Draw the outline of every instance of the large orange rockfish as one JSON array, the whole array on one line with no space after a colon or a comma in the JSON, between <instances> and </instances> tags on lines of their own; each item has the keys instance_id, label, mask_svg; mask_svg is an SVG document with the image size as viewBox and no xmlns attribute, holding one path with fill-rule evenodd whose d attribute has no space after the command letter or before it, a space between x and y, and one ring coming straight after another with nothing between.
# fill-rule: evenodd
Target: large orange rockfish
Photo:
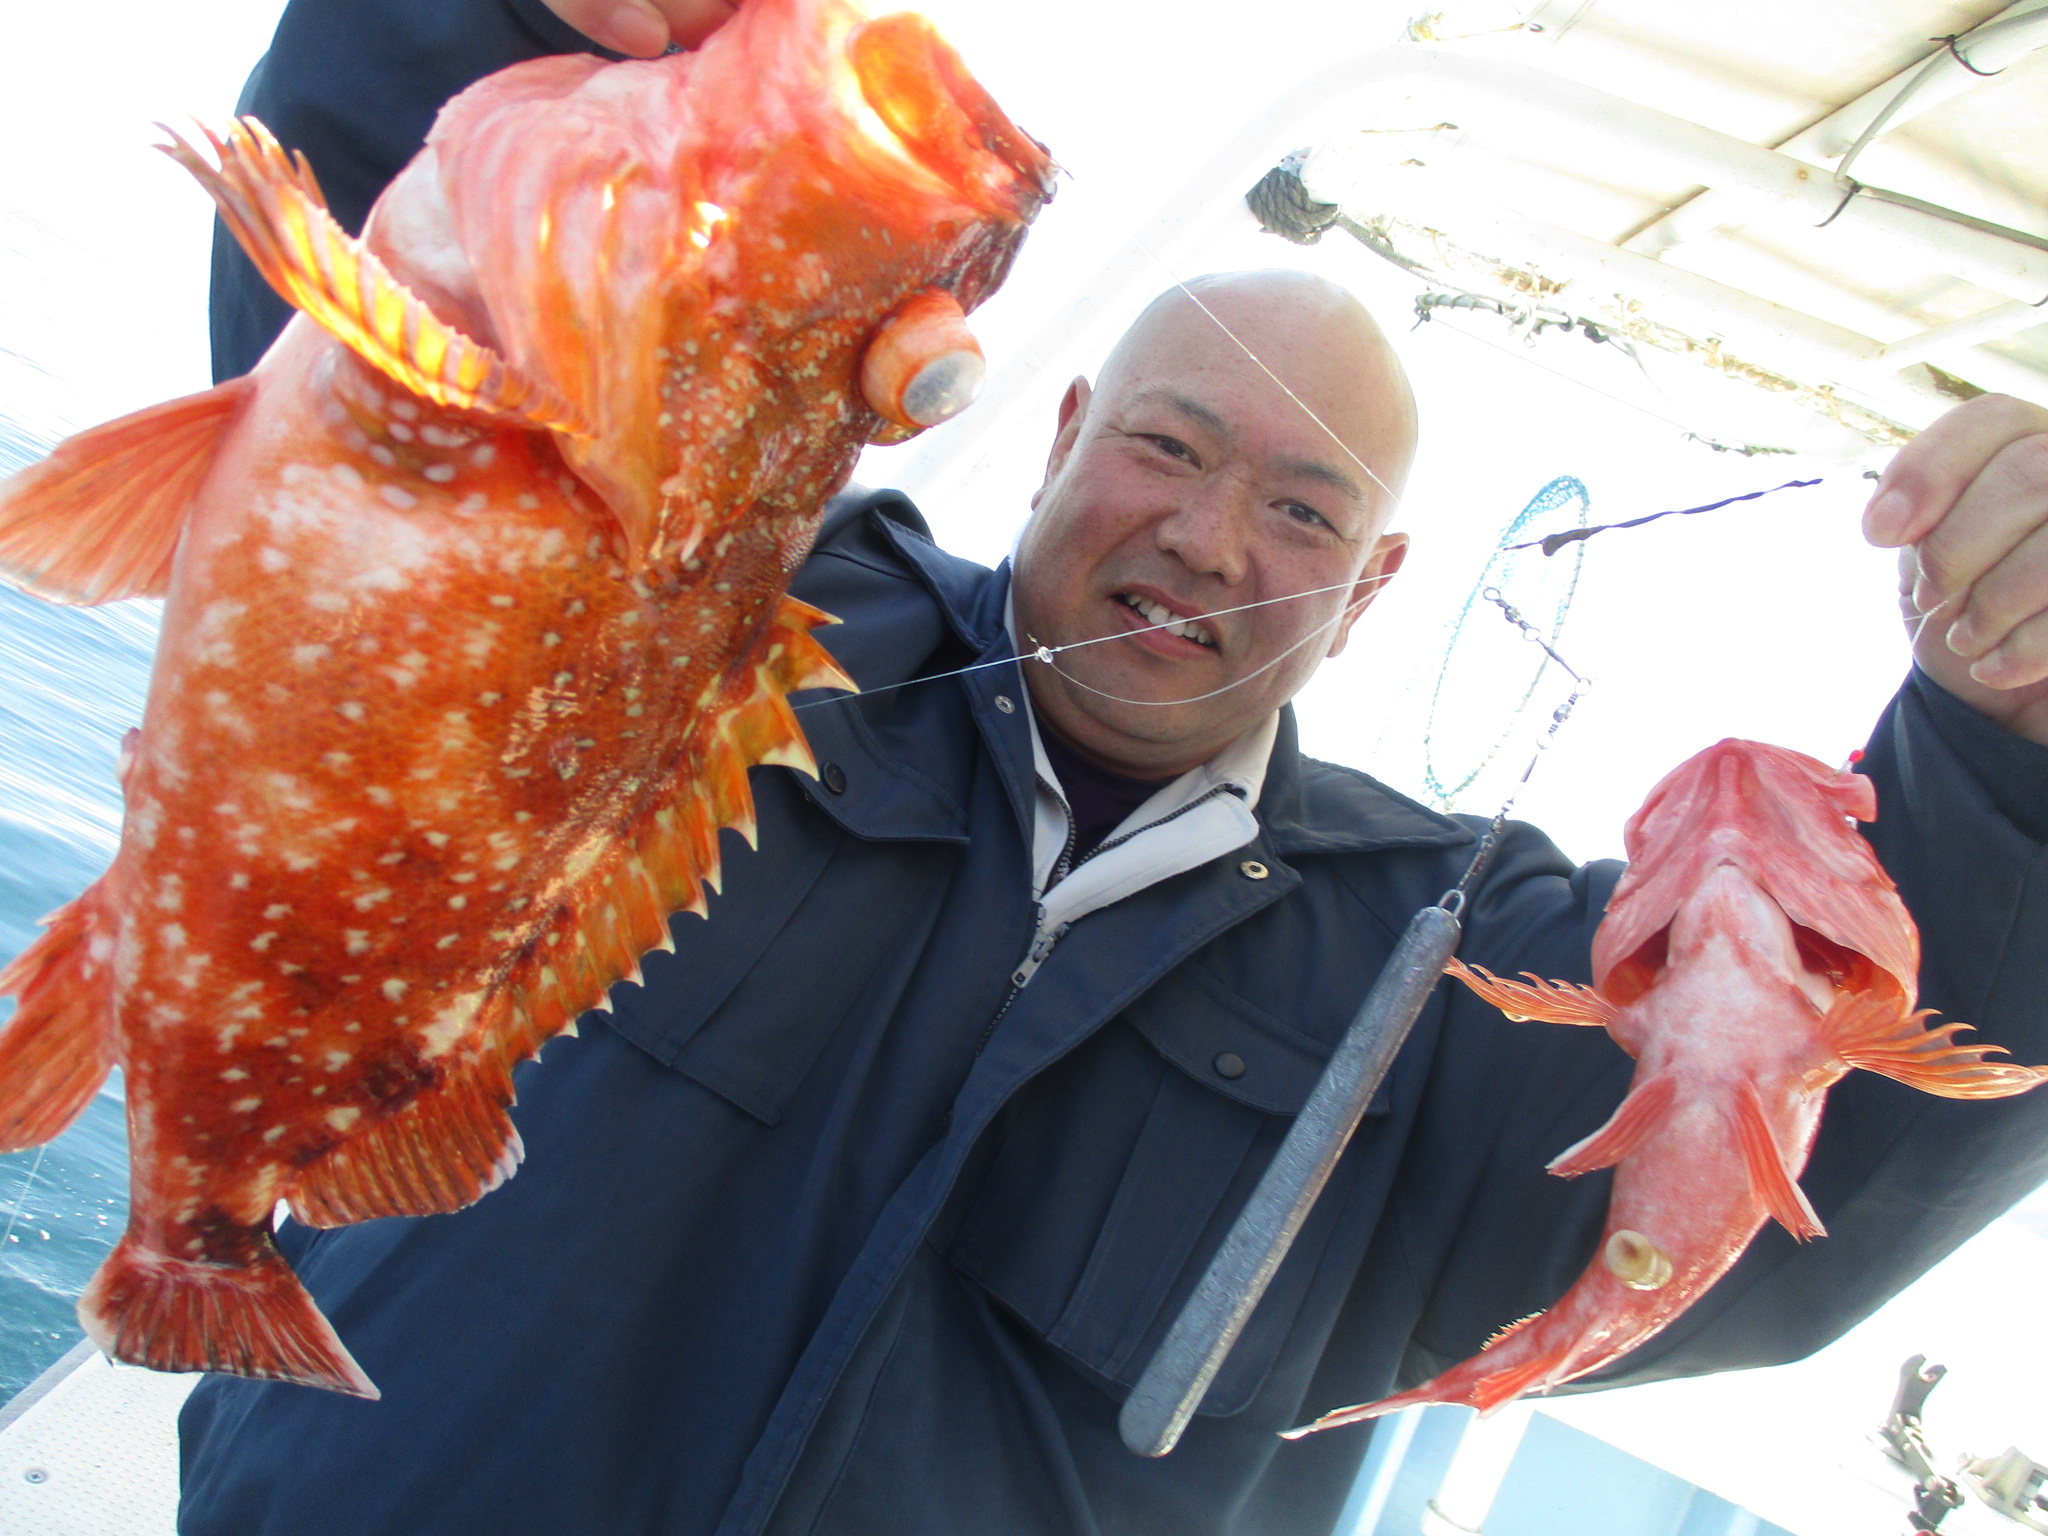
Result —
<instances>
[{"instance_id":1,"label":"large orange rockfish","mask_svg":"<svg viewBox=\"0 0 2048 1536\"><path fill-rule=\"evenodd\" d=\"M1915 1011L1919 936L1892 883L1851 821L1876 818L1872 783L1780 747L1727 739L1690 759L1660 781L1624 830L1630 862L1610 901L1593 947L1594 988L1539 980L1515 983L1453 960L1450 971L1513 1019L1602 1026L1639 1062L1628 1097L1604 1126L1548 1165L1562 1177L1616 1168L1600 1253L1555 1308L1507 1328L1474 1356L1410 1392L1328 1414L1293 1436L1426 1403L1460 1403L1487 1411L1607 1365L1668 1325L1730 1268L1768 1217L1802 1240L1824 1236L1824 1228L1795 1181L1810 1154L1828 1087L1857 1066L1947 1098L1997 1098L2034 1088L2048 1072L1984 1059L1997 1048L1954 1044L1961 1023L1924 1029L1927 1011Z\"/></svg>"},{"instance_id":2,"label":"large orange rockfish","mask_svg":"<svg viewBox=\"0 0 2048 1536\"><path fill-rule=\"evenodd\" d=\"M460 1208L517 1166L509 1072L669 939L665 919L717 881L719 828L751 834L750 764L812 765L784 696L791 688L851 686L810 634L829 619L784 594L863 441L906 435L964 405L982 365L961 316L996 287L1051 184L1051 166L919 17L864 19L849 0L753 0L698 53L638 63L555 56L502 71L455 98L355 242L326 215L311 174L250 122L211 142L219 166L176 144L264 275L302 311L251 376L84 433L0 489L0 572L58 602L168 597L146 717L126 759L124 840L110 870L0 977L20 1005L0 1036L0 1148L29 1146L61 1131L117 1061L125 1073L133 1175L131 1223L79 1305L88 1333L115 1357L167 1370L209 1369L375 1394L271 1244L275 1202L316 1226Z\"/></svg>"}]
</instances>

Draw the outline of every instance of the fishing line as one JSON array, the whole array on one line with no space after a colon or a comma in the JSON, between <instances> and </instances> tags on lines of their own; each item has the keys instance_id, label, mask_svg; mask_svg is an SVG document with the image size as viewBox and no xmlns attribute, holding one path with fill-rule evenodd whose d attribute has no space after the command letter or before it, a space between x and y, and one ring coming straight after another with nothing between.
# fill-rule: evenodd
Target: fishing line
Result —
<instances>
[{"instance_id":1,"label":"fishing line","mask_svg":"<svg viewBox=\"0 0 2048 1536\"><path fill-rule=\"evenodd\" d=\"M1544 556L1552 556L1568 544L1604 532L1638 527L1669 516L1693 515L1716 510L1738 503L1752 500L1787 489L1812 487L1823 483L1821 476L1810 479L1789 481L1777 486L1728 497L1710 504L1664 511L1621 522L1567 530L1549 535L1537 540L1506 546L1510 550L1540 548Z\"/></svg>"},{"instance_id":2,"label":"fishing line","mask_svg":"<svg viewBox=\"0 0 2048 1536\"><path fill-rule=\"evenodd\" d=\"M1028 659L1051 665L1051 658L1064 652L1126 639L1196 621L1205 620L1356 587L1362 580L1351 580L1273 597L1144 627L1055 646L1040 643L1030 652L872 688L792 705L794 711L876 696L923 683L936 682L985 670L1018 664ZM1263 672L1316 636L1314 629L1281 655L1258 670ZM1260 674L1256 672L1198 698L1205 699L1240 685ZM1361 579L1374 586L1392 579L1393 572ZM1122 701L1160 705L1195 702L1191 700L1168 701ZM1317 629L1326 629L1344 615L1340 614ZM1351 606L1363 606L1373 594L1368 594ZM1060 672L1061 676L1076 682L1066 673Z\"/></svg>"},{"instance_id":3,"label":"fishing line","mask_svg":"<svg viewBox=\"0 0 2048 1536\"><path fill-rule=\"evenodd\" d=\"M1398 509L1402 498L1326 423L1240 338L1200 298L1172 269L1134 233L1127 237L1146 256L1165 273L1169 280L1200 309L1251 362L1255 365L1377 485L1393 500L1392 506Z\"/></svg>"},{"instance_id":4,"label":"fishing line","mask_svg":"<svg viewBox=\"0 0 2048 1536\"><path fill-rule=\"evenodd\" d=\"M36 1155L31 1164L27 1175L14 1203L4 1230L0 1235L0 1247L12 1239L13 1233L48 1146L46 1142L37 1147Z\"/></svg>"}]
</instances>

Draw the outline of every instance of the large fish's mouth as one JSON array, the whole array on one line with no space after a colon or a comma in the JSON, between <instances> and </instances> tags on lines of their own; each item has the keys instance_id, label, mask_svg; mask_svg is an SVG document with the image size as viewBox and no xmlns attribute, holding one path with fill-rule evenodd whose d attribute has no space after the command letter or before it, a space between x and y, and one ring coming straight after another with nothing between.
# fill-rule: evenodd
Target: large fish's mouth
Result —
<instances>
[{"instance_id":1,"label":"large fish's mouth","mask_svg":"<svg viewBox=\"0 0 2048 1536\"><path fill-rule=\"evenodd\" d=\"M864 23L849 36L846 47L864 99L909 154L961 192L992 205L989 211L1028 222L1052 195L1056 166L1044 148L1015 126L924 16L902 11Z\"/></svg>"}]
</instances>

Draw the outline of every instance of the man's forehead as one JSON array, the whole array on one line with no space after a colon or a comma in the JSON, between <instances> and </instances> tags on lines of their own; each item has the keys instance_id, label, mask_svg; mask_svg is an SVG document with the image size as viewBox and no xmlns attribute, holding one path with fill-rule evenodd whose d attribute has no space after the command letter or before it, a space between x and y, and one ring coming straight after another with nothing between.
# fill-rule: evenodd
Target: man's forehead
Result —
<instances>
[{"instance_id":1,"label":"man's forehead","mask_svg":"<svg viewBox=\"0 0 2048 1536\"><path fill-rule=\"evenodd\" d=\"M1163 407L1199 424L1236 447L1243 439L1227 412L1176 386L1159 384L1134 391L1129 398L1132 407ZM1362 503L1370 498L1363 484L1331 457L1317 452L1283 449L1272 456L1274 467L1289 475L1317 483ZM1289 401L1300 414L1303 427L1326 444L1333 454L1350 454L1306 409Z\"/></svg>"}]
</instances>

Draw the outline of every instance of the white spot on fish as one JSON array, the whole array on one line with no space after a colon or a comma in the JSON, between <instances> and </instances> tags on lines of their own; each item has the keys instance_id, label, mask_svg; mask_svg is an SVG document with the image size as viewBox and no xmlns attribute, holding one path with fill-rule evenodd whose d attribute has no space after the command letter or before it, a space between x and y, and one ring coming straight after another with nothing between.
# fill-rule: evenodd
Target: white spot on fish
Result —
<instances>
[{"instance_id":1,"label":"white spot on fish","mask_svg":"<svg viewBox=\"0 0 2048 1536\"><path fill-rule=\"evenodd\" d=\"M391 449L381 444L374 444L368 450L369 457L381 467L394 468L397 463L396 455ZM391 500L388 491L399 488L388 486L380 486L380 493L387 501ZM393 505L403 505L394 501Z\"/></svg>"},{"instance_id":2,"label":"white spot on fish","mask_svg":"<svg viewBox=\"0 0 2048 1536\"><path fill-rule=\"evenodd\" d=\"M287 1127L283 1125L276 1125L264 1131L262 1139L267 1143L273 1143L283 1137L286 1132Z\"/></svg>"},{"instance_id":3,"label":"white spot on fish","mask_svg":"<svg viewBox=\"0 0 2048 1536\"><path fill-rule=\"evenodd\" d=\"M423 835L430 845L438 849L446 846L450 840L449 835L438 831L427 831Z\"/></svg>"},{"instance_id":4,"label":"white spot on fish","mask_svg":"<svg viewBox=\"0 0 2048 1536\"><path fill-rule=\"evenodd\" d=\"M444 463L436 463L426 466L422 471L424 478L431 482L445 484L452 481L457 476L454 466Z\"/></svg>"},{"instance_id":5,"label":"white spot on fish","mask_svg":"<svg viewBox=\"0 0 2048 1536\"><path fill-rule=\"evenodd\" d=\"M232 1067L222 1071L219 1075L221 1080L229 1082L238 1082L248 1080L251 1074L247 1071L239 1067Z\"/></svg>"},{"instance_id":6,"label":"white spot on fish","mask_svg":"<svg viewBox=\"0 0 2048 1536\"><path fill-rule=\"evenodd\" d=\"M309 643L294 646L291 651L291 657L294 663L302 668L313 666L326 658L331 652L331 647L322 643Z\"/></svg>"},{"instance_id":7,"label":"white spot on fish","mask_svg":"<svg viewBox=\"0 0 2048 1536\"><path fill-rule=\"evenodd\" d=\"M394 802L394 797L391 791L381 786L365 786L364 795L374 804L381 807L390 807ZM389 855L385 856L391 863L404 856L400 853L395 858Z\"/></svg>"},{"instance_id":8,"label":"white spot on fish","mask_svg":"<svg viewBox=\"0 0 2048 1536\"><path fill-rule=\"evenodd\" d=\"M263 915L266 920L275 921L279 920L290 914L292 910L290 904L280 903L273 903L266 907Z\"/></svg>"},{"instance_id":9,"label":"white spot on fish","mask_svg":"<svg viewBox=\"0 0 2048 1536\"><path fill-rule=\"evenodd\" d=\"M352 1053L342 1050L332 1049L326 1052L323 1059L326 1070L330 1072L335 1072L340 1070L352 1060Z\"/></svg>"},{"instance_id":10,"label":"white spot on fish","mask_svg":"<svg viewBox=\"0 0 2048 1536\"><path fill-rule=\"evenodd\" d=\"M493 463L496 453L496 447L488 442L478 446L471 455L471 461L474 466L480 469L487 468Z\"/></svg>"},{"instance_id":11,"label":"white spot on fish","mask_svg":"<svg viewBox=\"0 0 2048 1536\"><path fill-rule=\"evenodd\" d=\"M390 422L385 425L389 435L398 442L409 443L415 440L415 434L413 430L402 422Z\"/></svg>"},{"instance_id":12,"label":"white spot on fish","mask_svg":"<svg viewBox=\"0 0 2048 1536\"><path fill-rule=\"evenodd\" d=\"M180 924L164 924L159 931L159 938L165 947L173 949L183 948L187 941L187 933Z\"/></svg>"},{"instance_id":13,"label":"white spot on fish","mask_svg":"<svg viewBox=\"0 0 2048 1536\"><path fill-rule=\"evenodd\" d=\"M408 983L401 978L392 977L385 980L382 984L381 990L387 999L395 1002L401 998L408 989Z\"/></svg>"},{"instance_id":14,"label":"white spot on fish","mask_svg":"<svg viewBox=\"0 0 2048 1536\"><path fill-rule=\"evenodd\" d=\"M351 492L359 492L364 488L365 482L361 472L345 462L332 465L329 472L332 478L345 489Z\"/></svg>"},{"instance_id":15,"label":"white spot on fish","mask_svg":"<svg viewBox=\"0 0 2048 1536\"><path fill-rule=\"evenodd\" d=\"M488 600L491 606L502 608L511 608L514 604L514 600L510 595L500 594L494 594Z\"/></svg>"},{"instance_id":16,"label":"white spot on fish","mask_svg":"<svg viewBox=\"0 0 2048 1536\"><path fill-rule=\"evenodd\" d=\"M393 893L389 888L377 888L354 898L353 904L358 911L367 911L390 898Z\"/></svg>"},{"instance_id":17,"label":"white spot on fish","mask_svg":"<svg viewBox=\"0 0 2048 1536\"><path fill-rule=\"evenodd\" d=\"M471 493L458 504L458 510L467 513L479 513L488 509L488 499L483 493Z\"/></svg>"},{"instance_id":18,"label":"white spot on fish","mask_svg":"<svg viewBox=\"0 0 2048 1536\"><path fill-rule=\"evenodd\" d=\"M458 942L460 935L455 933L449 933L438 940L436 947L445 950Z\"/></svg>"},{"instance_id":19,"label":"white spot on fish","mask_svg":"<svg viewBox=\"0 0 2048 1536\"><path fill-rule=\"evenodd\" d=\"M365 707L358 701L344 701L336 706L336 712L346 719L353 723L361 723L366 717Z\"/></svg>"},{"instance_id":20,"label":"white spot on fish","mask_svg":"<svg viewBox=\"0 0 2048 1536\"><path fill-rule=\"evenodd\" d=\"M453 910L460 910L467 905L467 897L463 895L457 895L448 899L447 906Z\"/></svg>"},{"instance_id":21,"label":"white spot on fish","mask_svg":"<svg viewBox=\"0 0 2048 1536\"><path fill-rule=\"evenodd\" d=\"M352 957L368 951L371 947L367 930L344 929L344 933L346 953Z\"/></svg>"},{"instance_id":22,"label":"white spot on fish","mask_svg":"<svg viewBox=\"0 0 2048 1536\"><path fill-rule=\"evenodd\" d=\"M250 1096L232 1102L229 1107L233 1112L246 1114L251 1113L261 1106L263 1100L257 1096Z\"/></svg>"},{"instance_id":23,"label":"white spot on fish","mask_svg":"<svg viewBox=\"0 0 2048 1536\"><path fill-rule=\"evenodd\" d=\"M244 872L236 872L230 876L229 883L230 888L236 890L245 890L249 888L251 882L248 874Z\"/></svg>"},{"instance_id":24,"label":"white spot on fish","mask_svg":"<svg viewBox=\"0 0 2048 1536\"><path fill-rule=\"evenodd\" d=\"M249 947L260 953L265 952L278 935L275 931L266 931L250 941Z\"/></svg>"},{"instance_id":25,"label":"white spot on fish","mask_svg":"<svg viewBox=\"0 0 2048 1536\"><path fill-rule=\"evenodd\" d=\"M258 551L258 562L263 570L273 573L280 572L289 568L291 564L290 557L283 551L273 546L266 545Z\"/></svg>"},{"instance_id":26,"label":"white spot on fish","mask_svg":"<svg viewBox=\"0 0 2048 1536\"><path fill-rule=\"evenodd\" d=\"M493 706L502 700L502 694L492 691L488 691L478 696L478 702L486 706Z\"/></svg>"}]
</instances>

